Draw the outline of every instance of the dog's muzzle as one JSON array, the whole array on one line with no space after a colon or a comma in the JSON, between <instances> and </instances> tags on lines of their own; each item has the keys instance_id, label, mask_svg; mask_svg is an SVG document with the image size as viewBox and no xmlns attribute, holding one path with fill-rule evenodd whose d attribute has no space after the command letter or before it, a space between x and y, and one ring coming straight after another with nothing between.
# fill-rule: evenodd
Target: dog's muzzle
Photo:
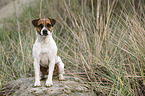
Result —
<instances>
[{"instance_id":1,"label":"dog's muzzle","mask_svg":"<svg viewBox=\"0 0 145 96\"><path fill-rule=\"evenodd\" d=\"M44 28L41 30L40 36L41 35L42 36L46 36L50 34L50 31L48 29Z\"/></svg>"}]
</instances>

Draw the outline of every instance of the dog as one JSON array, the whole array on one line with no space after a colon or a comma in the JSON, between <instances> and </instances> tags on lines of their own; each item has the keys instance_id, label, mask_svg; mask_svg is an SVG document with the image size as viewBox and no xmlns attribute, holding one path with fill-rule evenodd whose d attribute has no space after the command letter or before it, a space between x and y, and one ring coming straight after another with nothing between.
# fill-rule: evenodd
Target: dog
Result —
<instances>
[{"instance_id":1,"label":"dog","mask_svg":"<svg viewBox=\"0 0 145 96\"><path fill-rule=\"evenodd\" d=\"M52 36L53 31L53 27L56 23L56 20L51 18L42 19L38 18L33 20L32 19L32 23L36 29L36 32L37 38L33 46L33 52L32 52L34 60L34 65L35 77L35 81L34 86L41 86L40 81L40 74L42 78L47 74L48 76L46 81L45 86L48 87L53 85L52 78L55 65L57 64L59 71L59 80L65 80L64 75L63 77L64 69L64 64L61 59L57 54L57 47L55 42Z\"/></svg>"}]
</instances>

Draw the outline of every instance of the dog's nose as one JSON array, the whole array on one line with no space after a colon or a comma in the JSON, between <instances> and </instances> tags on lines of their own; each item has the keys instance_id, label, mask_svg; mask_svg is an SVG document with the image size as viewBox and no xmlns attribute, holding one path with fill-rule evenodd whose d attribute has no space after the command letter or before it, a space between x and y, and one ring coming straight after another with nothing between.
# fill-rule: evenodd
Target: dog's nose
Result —
<instances>
[{"instance_id":1,"label":"dog's nose","mask_svg":"<svg viewBox=\"0 0 145 96\"><path fill-rule=\"evenodd\" d=\"M43 31L43 35L46 35L44 36L48 35L47 30L45 28Z\"/></svg>"}]
</instances>

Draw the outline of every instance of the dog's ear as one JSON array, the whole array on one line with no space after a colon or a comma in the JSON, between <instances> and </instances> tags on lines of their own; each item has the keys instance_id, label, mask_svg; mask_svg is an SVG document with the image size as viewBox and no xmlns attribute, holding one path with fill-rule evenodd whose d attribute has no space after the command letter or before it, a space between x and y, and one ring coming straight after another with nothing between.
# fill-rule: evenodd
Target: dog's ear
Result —
<instances>
[{"instance_id":1,"label":"dog's ear","mask_svg":"<svg viewBox=\"0 0 145 96\"><path fill-rule=\"evenodd\" d=\"M41 18L37 18L37 19L32 20L32 24L33 24L35 28L37 24L37 23L40 19Z\"/></svg>"},{"instance_id":2,"label":"dog's ear","mask_svg":"<svg viewBox=\"0 0 145 96\"><path fill-rule=\"evenodd\" d=\"M54 26L56 22L56 20L51 18L47 18L50 20L52 26Z\"/></svg>"}]
</instances>

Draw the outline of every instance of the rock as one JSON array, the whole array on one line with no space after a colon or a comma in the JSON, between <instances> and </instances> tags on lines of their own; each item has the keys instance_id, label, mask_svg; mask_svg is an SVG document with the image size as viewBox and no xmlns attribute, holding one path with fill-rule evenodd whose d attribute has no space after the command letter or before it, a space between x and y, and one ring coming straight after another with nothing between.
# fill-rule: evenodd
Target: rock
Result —
<instances>
[{"instance_id":1,"label":"rock","mask_svg":"<svg viewBox=\"0 0 145 96\"><path fill-rule=\"evenodd\" d=\"M82 84L84 83L76 82L80 80L76 77L69 76L65 76L66 80L67 81L59 81L55 79L53 81L53 86L51 87L45 87L45 85L44 85L46 80L42 80L41 82L42 86L40 87L34 87L34 79L33 77L27 78L23 78L16 80L5 83L2 89L3 93L1 91L0 95L8 95L12 94L14 96L95 96L95 93L87 88L88 87L86 87Z\"/></svg>"}]
</instances>

